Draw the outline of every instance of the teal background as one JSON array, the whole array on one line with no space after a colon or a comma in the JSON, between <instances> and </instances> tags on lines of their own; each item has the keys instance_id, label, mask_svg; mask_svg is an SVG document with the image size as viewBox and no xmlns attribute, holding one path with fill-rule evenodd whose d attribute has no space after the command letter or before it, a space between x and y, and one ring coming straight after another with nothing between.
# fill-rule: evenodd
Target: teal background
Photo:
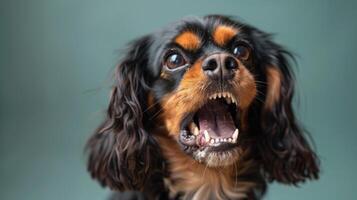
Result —
<instances>
[{"instance_id":1,"label":"teal background","mask_svg":"<svg viewBox=\"0 0 357 200\"><path fill-rule=\"evenodd\" d=\"M272 184L267 195L268 200L285 199L356 199L357 161L356 105L357 99L355 78L357 74L355 63L357 47L357 1L308 0L290 1L285 0L215 1L176 1L132 0L128 1L62 0L1 0L0 9L0 200L17 200L104 199L108 194L108 190L102 189L96 182L91 180L86 170L83 148L86 140L101 120L108 101L111 72L118 58L117 50L123 47L126 42L139 36L148 33L184 16L216 13L240 16L244 20L266 31L276 33L276 40L297 54L298 66L297 73L299 98L296 104L299 118L310 132L315 141L317 152L321 159L322 168L320 180L304 184L297 188L278 184Z\"/></svg>"}]
</instances>

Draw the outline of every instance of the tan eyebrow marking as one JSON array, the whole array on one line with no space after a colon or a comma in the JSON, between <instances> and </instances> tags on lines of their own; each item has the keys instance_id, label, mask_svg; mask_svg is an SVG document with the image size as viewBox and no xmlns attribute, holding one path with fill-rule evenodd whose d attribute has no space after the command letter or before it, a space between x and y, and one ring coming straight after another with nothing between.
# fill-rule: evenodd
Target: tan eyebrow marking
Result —
<instances>
[{"instance_id":1,"label":"tan eyebrow marking","mask_svg":"<svg viewBox=\"0 0 357 200\"><path fill-rule=\"evenodd\" d=\"M235 28L229 26L223 25L219 25L221 26L216 27L213 33L213 38L215 42L216 43L221 46L223 46L231 40L238 32L239 31Z\"/></svg>"},{"instance_id":2,"label":"tan eyebrow marking","mask_svg":"<svg viewBox=\"0 0 357 200\"><path fill-rule=\"evenodd\" d=\"M201 43L201 41L200 37L196 34L190 31L186 31L180 34L175 38L175 42L185 49L188 50L196 50L200 47Z\"/></svg>"}]
</instances>

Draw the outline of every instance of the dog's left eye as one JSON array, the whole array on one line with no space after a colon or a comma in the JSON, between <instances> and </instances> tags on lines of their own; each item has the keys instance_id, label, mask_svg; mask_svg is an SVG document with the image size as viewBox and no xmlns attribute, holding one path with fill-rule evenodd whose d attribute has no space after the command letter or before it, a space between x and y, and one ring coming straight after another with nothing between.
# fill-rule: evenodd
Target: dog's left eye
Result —
<instances>
[{"instance_id":1,"label":"dog's left eye","mask_svg":"<svg viewBox=\"0 0 357 200\"><path fill-rule=\"evenodd\" d=\"M184 65L188 63L187 62L185 58L178 52L170 52L165 58L164 65L170 69L175 69Z\"/></svg>"},{"instance_id":2,"label":"dog's left eye","mask_svg":"<svg viewBox=\"0 0 357 200\"><path fill-rule=\"evenodd\" d=\"M237 45L233 48L233 53L238 59L243 60L247 60L250 56L250 48L244 45L239 44Z\"/></svg>"}]
</instances>

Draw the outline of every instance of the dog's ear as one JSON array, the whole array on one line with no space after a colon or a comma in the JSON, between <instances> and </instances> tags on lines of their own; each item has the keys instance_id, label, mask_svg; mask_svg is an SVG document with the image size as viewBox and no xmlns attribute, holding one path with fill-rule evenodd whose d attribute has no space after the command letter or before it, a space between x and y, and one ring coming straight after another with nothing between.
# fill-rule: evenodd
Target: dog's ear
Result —
<instances>
[{"instance_id":1,"label":"dog's ear","mask_svg":"<svg viewBox=\"0 0 357 200\"><path fill-rule=\"evenodd\" d=\"M163 159L161 157L160 149L154 138L147 131L145 123L150 120L143 111L146 109L147 95L149 87L148 82L147 64L148 60L148 48L150 44L150 36L146 36L131 43L126 54L119 65L115 68L115 82L107 112L107 116L105 120L95 133L89 140L87 146L87 150L89 154L88 168L93 178L97 179L101 184L116 190L144 190L150 182L155 182L160 186L160 176L164 171Z\"/></svg>"},{"instance_id":2,"label":"dog's ear","mask_svg":"<svg viewBox=\"0 0 357 200\"><path fill-rule=\"evenodd\" d=\"M258 147L263 160L264 170L269 180L276 180L283 183L294 184L305 181L307 179L317 179L319 171L318 161L316 156L305 137L302 129L297 122L292 105L292 101L294 93L294 75L290 67L288 58L292 58L291 54L275 43L271 42L270 37L266 35L265 40L260 48L262 49L261 56L263 66L261 69L265 75L267 85L265 87L265 100L261 112L261 131Z\"/></svg>"}]
</instances>

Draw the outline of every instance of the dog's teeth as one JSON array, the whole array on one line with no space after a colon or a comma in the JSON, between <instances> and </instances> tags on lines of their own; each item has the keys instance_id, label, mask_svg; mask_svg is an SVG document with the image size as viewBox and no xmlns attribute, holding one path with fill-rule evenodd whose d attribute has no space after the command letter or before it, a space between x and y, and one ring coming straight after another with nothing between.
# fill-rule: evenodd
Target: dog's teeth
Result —
<instances>
[{"instance_id":1,"label":"dog's teeth","mask_svg":"<svg viewBox=\"0 0 357 200\"><path fill-rule=\"evenodd\" d=\"M232 138L228 138L228 142L232 142Z\"/></svg>"},{"instance_id":2,"label":"dog's teeth","mask_svg":"<svg viewBox=\"0 0 357 200\"><path fill-rule=\"evenodd\" d=\"M238 137L239 131L240 130L236 129L233 134L232 137L234 144L236 142Z\"/></svg>"},{"instance_id":3,"label":"dog's teeth","mask_svg":"<svg viewBox=\"0 0 357 200\"><path fill-rule=\"evenodd\" d=\"M218 97L221 98L221 93L218 93Z\"/></svg>"},{"instance_id":4,"label":"dog's teeth","mask_svg":"<svg viewBox=\"0 0 357 200\"><path fill-rule=\"evenodd\" d=\"M192 121L189 125L189 131L194 134L195 133L195 129L198 129L195 123L193 122Z\"/></svg>"},{"instance_id":5,"label":"dog's teeth","mask_svg":"<svg viewBox=\"0 0 357 200\"><path fill-rule=\"evenodd\" d=\"M217 94L214 94L213 97L213 99L216 99L217 98Z\"/></svg>"},{"instance_id":6,"label":"dog's teeth","mask_svg":"<svg viewBox=\"0 0 357 200\"><path fill-rule=\"evenodd\" d=\"M215 142L216 141L212 138L211 140L210 138L210 144L214 144Z\"/></svg>"},{"instance_id":7,"label":"dog's teeth","mask_svg":"<svg viewBox=\"0 0 357 200\"><path fill-rule=\"evenodd\" d=\"M207 130L205 130L204 133L204 138L206 143L208 143L210 141L210 137Z\"/></svg>"},{"instance_id":8,"label":"dog's teeth","mask_svg":"<svg viewBox=\"0 0 357 200\"><path fill-rule=\"evenodd\" d=\"M194 130L193 134L197 136L198 134L199 136L199 131L198 127L195 127Z\"/></svg>"},{"instance_id":9,"label":"dog's teeth","mask_svg":"<svg viewBox=\"0 0 357 200\"><path fill-rule=\"evenodd\" d=\"M197 136L199 134L199 130L197 126L194 122L191 122L189 126L190 132Z\"/></svg>"},{"instance_id":10,"label":"dog's teeth","mask_svg":"<svg viewBox=\"0 0 357 200\"><path fill-rule=\"evenodd\" d=\"M224 138L224 142L227 142L227 138Z\"/></svg>"},{"instance_id":11,"label":"dog's teeth","mask_svg":"<svg viewBox=\"0 0 357 200\"><path fill-rule=\"evenodd\" d=\"M214 143L218 143L219 141L219 139L217 138L213 140L216 142Z\"/></svg>"}]
</instances>

